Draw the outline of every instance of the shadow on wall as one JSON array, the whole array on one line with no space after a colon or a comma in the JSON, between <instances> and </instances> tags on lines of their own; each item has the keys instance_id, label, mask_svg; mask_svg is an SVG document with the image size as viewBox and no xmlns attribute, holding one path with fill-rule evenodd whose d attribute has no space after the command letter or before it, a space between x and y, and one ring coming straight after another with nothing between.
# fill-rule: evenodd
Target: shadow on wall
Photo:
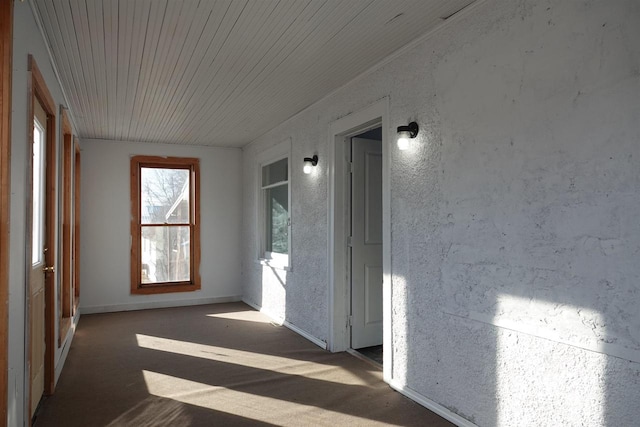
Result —
<instances>
[{"instance_id":1,"label":"shadow on wall","mask_svg":"<svg viewBox=\"0 0 640 427\"><path fill-rule=\"evenodd\" d=\"M406 342L406 372L399 371L415 390L442 403L471 409L479 425L637 425L640 418L640 279L638 257L640 241L637 162L638 144L637 104L629 95L638 91L637 58L637 26L631 22L639 9L629 1L614 5L595 2L530 2L530 13L513 20L491 40L450 53L435 71L439 117L434 118L444 135L435 137L436 153L422 153L412 165L398 155L394 190L394 288L404 288L400 297L407 308L405 327L393 331ZM422 163L434 162L428 170L418 170ZM432 203L427 207L413 201L420 198ZM551 28L552 20L564 23ZM523 57L524 46L532 49Z\"/></svg>"},{"instance_id":2,"label":"shadow on wall","mask_svg":"<svg viewBox=\"0 0 640 427\"><path fill-rule=\"evenodd\" d=\"M635 411L635 419L640 416L637 405L640 391L639 351L634 348L633 337L628 325L621 324L633 314L624 312L602 313L596 308L602 300L614 303L626 295L613 287L601 287L602 282L578 277L559 277L567 274L533 268L521 270L507 266L463 264L457 266L458 272L467 279L466 286L457 285L462 292L456 295L458 307L455 314L468 323L476 323L481 332L476 335L482 339L473 344L488 356L492 352L495 358L495 374L496 419L484 420L502 425L518 420L522 422L543 425L583 423L591 425L627 425L634 420L622 418ZM493 287L499 269L504 273L502 284L498 289ZM473 366L472 355L467 355L466 366ZM494 343L482 342L491 338L487 334L495 334ZM561 288L557 283L571 283L572 286ZM450 304L446 310L453 308L455 304ZM621 302L618 307L629 306Z\"/></svg>"},{"instance_id":3,"label":"shadow on wall","mask_svg":"<svg viewBox=\"0 0 640 427\"><path fill-rule=\"evenodd\" d=\"M393 277L394 310L393 327L393 377L395 381L417 392L479 426L499 426L498 406L501 396L497 383L498 373L501 368L497 362L499 351L498 334L496 328L490 328L462 316L446 314L441 303L437 283L415 278L408 279L397 275ZM474 403L475 412L465 409L470 401ZM415 379L423 379L418 384Z\"/></svg>"},{"instance_id":4,"label":"shadow on wall","mask_svg":"<svg viewBox=\"0 0 640 427\"><path fill-rule=\"evenodd\" d=\"M637 403L640 399L640 352L626 321L632 313L618 312L600 312L594 307L604 300L620 308L626 305L615 301L630 295L619 291L627 280L621 280L617 286L603 286L603 281L573 278L576 286L575 292L560 294L552 286L557 277L551 272L545 272L533 281L529 290L518 295L498 295L493 324L503 327L498 337L497 372L497 384L499 397L510 397L509 406L500 403L498 407L499 419L512 420L523 415L514 411L534 402L540 413L555 413L554 418L545 421L566 424L580 422L590 425L631 425L638 421L640 413ZM542 300L540 296L546 289L555 291L554 300ZM513 402L514 397L521 401Z\"/></svg>"},{"instance_id":5,"label":"shadow on wall","mask_svg":"<svg viewBox=\"0 0 640 427\"><path fill-rule=\"evenodd\" d=\"M613 216L607 215L613 194L592 201L590 209L596 218L611 218L606 233L618 238L601 239L582 234L581 226L562 200L528 209L518 205L509 213L497 208L495 199L469 196L441 214L447 220L435 229L427 229L423 224L433 224L434 220L409 197L396 202L394 234L407 237L394 241L393 291L394 295L394 377L418 392L479 425L505 425L517 420L525 425L550 425L583 423L587 425L634 425L640 417L640 345L637 308L640 304L637 268L633 264L635 236L622 235L620 229L637 230L624 225L628 221L618 209ZM472 414L460 409L468 407L473 402ZM531 218L546 220L538 226ZM596 229L599 222L587 222Z\"/></svg>"},{"instance_id":6,"label":"shadow on wall","mask_svg":"<svg viewBox=\"0 0 640 427\"><path fill-rule=\"evenodd\" d=\"M424 304L438 292L429 282L415 280L411 283L401 276L394 276L394 309L407 315L394 317L394 378L402 380L410 387L478 425L509 425L517 420L525 425L633 425L640 417L640 366L637 351L630 341L625 342L620 331L610 332L606 326L619 324L629 315L615 316L599 312L589 306L589 294L583 285L584 298L556 293L553 302L539 298L545 288L539 280L520 286L514 283L509 295L504 287L497 295L480 284L488 274L480 270L491 267L481 266L473 273L474 281L459 289L467 296L457 295L458 303L467 302L454 313L450 304L441 308L436 304ZM479 415L467 414L453 402L462 402L472 397ZM412 379L426 376L428 382L416 385ZM610 300L615 302L616 296L610 295Z\"/></svg>"}]
</instances>

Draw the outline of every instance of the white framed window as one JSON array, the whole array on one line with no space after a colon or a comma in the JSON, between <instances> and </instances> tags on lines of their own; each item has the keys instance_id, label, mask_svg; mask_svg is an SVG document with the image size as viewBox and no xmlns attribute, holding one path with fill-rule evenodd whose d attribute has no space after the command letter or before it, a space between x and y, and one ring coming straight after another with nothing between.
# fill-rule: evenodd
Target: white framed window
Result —
<instances>
[{"instance_id":1,"label":"white framed window","mask_svg":"<svg viewBox=\"0 0 640 427\"><path fill-rule=\"evenodd\" d=\"M259 182L258 215L260 225L260 259L271 266L286 268L290 267L291 229L290 204L290 171L289 140L262 154L259 164L258 178Z\"/></svg>"},{"instance_id":2,"label":"white framed window","mask_svg":"<svg viewBox=\"0 0 640 427\"><path fill-rule=\"evenodd\" d=\"M44 127L38 119L34 117L33 144L33 159L32 214L32 264L36 265L44 262L44 222L45 190L45 131Z\"/></svg>"}]
</instances>

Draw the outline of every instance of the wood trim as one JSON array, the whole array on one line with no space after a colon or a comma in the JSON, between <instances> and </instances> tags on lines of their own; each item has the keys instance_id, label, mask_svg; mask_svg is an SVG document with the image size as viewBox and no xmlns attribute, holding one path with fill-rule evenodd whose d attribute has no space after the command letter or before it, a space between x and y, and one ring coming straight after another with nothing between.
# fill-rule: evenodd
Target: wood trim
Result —
<instances>
[{"instance_id":1,"label":"wood trim","mask_svg":"<svg viewBox=\"0 0 640 427\"><path fill-rule=\"evenodd\" d=\"M48 250L45 257L47 265L55 267L57 243L55 237L56 225L54 212L56 212L56 189L57 175L56 168L57 164L56 147L56 123L55 108L48 112L47 125L47 167L46 202L47 215L46 246ZM46 298L45 319L45 341L46 345L45 358L45 395L53 394L55 385L55 362L54 358L55 320L55 274L47 274L45 285ZM35 91L36 96L41 93L40 86Z\"/></svg>"},{"instance_id":2,"label":"wood trim","mask_svg":"<svg viewBox=\"0 0 640 427\"><path fill-rule=\"evenodd\" d=\"M63 172L63 176L62 237L62 287L61 292L62 302L61 306L62 310L62 317L71 317L71 294L72 252L71 229L72 214L71 210L72 204L72 138L70 126L67 131L63 125L63 158L62 162ZM65 112L62 110L63 123L68 122Z\"/></svg>"},{"instance_id":3,"label":"wood trim","mask_svg":"<svg viewBox=\"0 0 640 427\"><path fill-rule=\"evenodd\" d=\"M8 322L9 260L9 226L10 212L9 207L10 195L11 121L12 57L13 31L13 0L0 0L0 426L5 427L7 423L8 381Z\"/></svg>"},{"instance_id":4,"label":"wood trim","mask_svg":"<svg viewBox=\"0 0 640 427\"><path fill-rule=\"evenodd\" d=\"M33 124L35 112L34 111L34 87L33 79L28 71L27 88L27 141L25 141L27 148L27 159L32 159L27 163L30 165L27 174L27 185L25 190L27 205L25 228L25 254L32 254L32 239L29 234L32 229L32 203L33 181L33 140L34 134ZM31 261L27 255L26 264L25 297L25 319L28 319L28 325L25 323L25 377L29 387L25 386L24 392L25 420L29 419L29 425L31 425L31 367L32 363L31 352L31 333L32 329L30 287Z\"/></svg>"},{"instance_id":5,"label":"wood trim","mask_svg":"<svg viewBox=\"0 0 640 427\"><path fill-rule=\"evenodd\" d=\"M61 347L62 342L64 342L64 338L66 338L68 332L71 326L71 317L65 317L60 319L59 324L58 349L60 347Z\"/></svg>"},{"instance_id":6,"label":"wood trim","mask_svg":"<svg viewBox=\"0 0 640 427\"><path fill-rule=\"evenodd\" d=\"M55 257L57 245L55 238L55 215L52 214L56 207L56 115L55 104L44 79L32 55L28 55L28 138L27 142L29 156L32 156L34 102L39 101L47 114L46 135L46 181L46 211L50 213L47 217L45 244L46 249L45 260L47 266L55 266ZM55 386L55 354L54 350L55 330L55 274L47 274L45 281L45 381L45 395L53 394ZM27 359L26 378L30 378L30 368L31 364L30 345L27 345ZM29 320L28 331L31 331L31 314L30 299L26 305L26 310ZM24 396L29 400L27 416L30 420L31 408L30 397L28 389ZM30 222L28 217L27 232L29 234ZM31 211L29 207L27 216L31 217ZM27 246L30 247L30 239L27 238ZM29 259L27 263L30 268L31 261ZM27 332L26 336L30 337L30 332ZM29 194L32 188L28 188ZM30 205L30 195L28 203Z\"/></svg>"},{"instance_id":7,"label":"wood trim","mask_svg":"<svg viewBox=\"0 0 640 427\"><path fill-rule=\"evenodd\" d=\"M58 319L59 323L58 346L61 347L70 326L69 320L72 315L73 306L72 285L72 260L73 258L72 247L72 160L74 154L72 144L72 135L71 127L65 109L61 107L61 118L63 133L63 153L62 164L63 182L62 195L63 199L62 214L62 246L61 267L60 306L61 308Z\"/></svg>"},{"instance_id":8,"label":"wood trim","mask_svg":"<svg viewBox=\"0 0 640 427\"><path fill-rule=\"evenodd\" d=\"M81 207L80 203L81 199L81 160L80 147L78 139L74 137L74 160L75 164L74 171L74 228L73 271L74 305L74 315L79 301L80 291L80 229Z\"/></svg>"},{"instance_id":9,"label":"wood trim","mask_svg":"<svg viewBox=\"0 0 640 427\"><path fill-rule=\"evenodd\" d=\"M141 237L138 231L139 218L141 214L140 197L140 175L139 171L141 158L132 156L130 164L130 197L131 209L130 232L131 239L130 258L130 288L131 294L136 294L139 289L139 282L142 274L139 259L139 252L137 248L140 248L141 242Z\"/></svg>"},{"instance_id":10,"label":"wood trim","mask_svg":"<svg viewBox=\"0 0 640 427\"><path fill-rule=\"evenodd\" d=\"M67 109L62 106L60 108L61 113L62 130L63 134L66 134L71 135L72 133L72 128L69 121L67 113Z\"/></svg>"},{"instance_id":11,"label":"wood trim","mask_svg":"<svg viewBox=\"0 0 640 427\"><path fill-rule=\"evenodd\" d=\"M46 85L46 83L32 55L29 55L28 60L28 71L30 72L33 83L34 94L40 102L46 112L55 118L56 112L55 103Z\"/></svg>"},{"instance_id":12,"label":"wood trim","mask_svg":"<svg viewBox=\"0 0 640 427\"><path fill-rule=\"evenodd\" d=\"M200 209L200 166L199 161L195 161L193 167L191 174L193 185L191 189L191 197L194 202L194 217L192 226L193 230L194 239L191 256L192 262L193 282L199 290L201 287L200 264L201 259L200 236L200 226L201 222Z\"/></svg>"},{"instance_id":13,"label":"wood trim","mask_svg":"<svg viewBox=\"0 0 640 427\"><path fill-rule=\"evenodd\" d=\"M153 294L195 291L201 289L201 279L199 269L200 261L200 178L199 159L195 158L161 157L151 156L133 156L130 163L131 225L130 229L131 235L130 263L131 267L131 294ZM141 235L140 230L141 224L140 171L141 167L181 168L191 170L190 180L192 184L190 188L190 198L193 202L191 209L191 231L192 239L190 247L190 267L191 277L189 282L173 283L165 283L142 286L140 278L142 274L140 249L141 245Z\"/></svg>"}]
</instances>

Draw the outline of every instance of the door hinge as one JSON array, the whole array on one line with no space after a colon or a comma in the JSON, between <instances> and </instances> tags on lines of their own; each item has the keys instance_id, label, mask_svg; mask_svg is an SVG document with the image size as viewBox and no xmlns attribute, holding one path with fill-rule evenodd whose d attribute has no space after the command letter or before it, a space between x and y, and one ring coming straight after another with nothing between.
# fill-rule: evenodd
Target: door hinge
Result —
<instances>
[{"instance_id":1,"label":"door hinge","mask_svg":"<svg viewBox=\"0 0 640 427\"><path fill-rule=\"evenodd\" d=\"M352 236L348 236L347 239L347 247L352 247L353 243L352 244L353 239Z\"/></svg>"},{"instance_id":2,"label":"door hinge","mask_svg":"<svg viewBox=\"0 0 640 427\"><path fill-rule=\"evenodd\" d=\"M353 162L349 162L348 166L349 170L349 173L353 174L354 172L354 164Z\"/></svg>"},{"instance_id":3,"label":"door hinge","mask_svg":"<svg viewBox=\"0 0 640 427\"><path fill-rule=\"evenodd\" d=\"M348 326L353 326L353 317L354 316L350 315L348 317Z\"/></svg>"}]
</instances>

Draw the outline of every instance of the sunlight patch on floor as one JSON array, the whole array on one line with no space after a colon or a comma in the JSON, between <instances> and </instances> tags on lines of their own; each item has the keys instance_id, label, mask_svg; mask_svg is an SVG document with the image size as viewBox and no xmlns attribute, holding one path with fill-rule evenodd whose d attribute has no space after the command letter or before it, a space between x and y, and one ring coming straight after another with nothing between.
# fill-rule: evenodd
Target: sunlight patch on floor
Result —
<instances>
[{"instance_id":1,"label":"sunlight patch on floor","mask_svg":"<svg viewBox=\"0 0 640 427\"><path fill-rule=\"evenodd\" d=\"M231 364L292 375L296 375L299 368L304 369L304 377L347 385L368 385L368 383L358 376L346 370L341 370L341 382L335 382L327 378L327 373L335 367L316 363L277 356L222 347L200 344L140 334L136 334L137 343L139 347L148 349L193 357L224 363Z\"/></svg>"},{"instance_id":2,"label":"sunlight patch on floor","mask_svg":"<svg viewBox=\"0 0 640 427\"><path fill-rule=\"evenodd\" d=\"M266 323L272 323L269 319L263 316L252 316L247 314L256 312L251 312L241 311L239 312L211 313L206 315L207 317L223 319L236 320L247 322Z\"/></svg>"},{"instance_id":3,"label":"sunlight patch on floor","mask_svg":"<svg viewBox=\"0 0 640 427\"><path fill-rule=\"evenodd\" d=\"M348 425L384 426L389 424L329 410L299 403L257 395L183 379L151 371L143 370L143 376L150 394L187 404L226 413L261 422L274 423L280 425L300 425L303 419L305 424L312 425L326 424L327 418L339 415L341 421ZM290 420L288 424L283 424L282 419Z\"/></svg>"}]
</instances>

